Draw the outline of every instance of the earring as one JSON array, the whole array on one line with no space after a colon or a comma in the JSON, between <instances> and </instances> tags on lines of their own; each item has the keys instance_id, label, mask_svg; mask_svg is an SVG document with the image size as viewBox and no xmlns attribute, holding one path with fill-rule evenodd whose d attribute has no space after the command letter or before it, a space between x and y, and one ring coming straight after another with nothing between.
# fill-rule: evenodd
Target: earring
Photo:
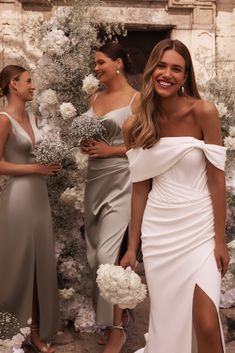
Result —
<instances>
[{"instance_id":1,"label":"earring","mask_svg":"<svg viewBox=\"0 0 235 353\"><path fill-rule=\"evenodd\" d=\"M120 73L120 70L118 68L116 71L117 75L121 74Z\"/></svg>"},{"instance_id":2,"label":"earring","mask_svg":"<svg viewBox=\"0 0 235 353\"><path fill-rule=\"evenodd\" d=\"M179 92L177 93L181 96L184 95L185 91L184 85L183 84L180 88Z\"/></svg>"}]
</instances>

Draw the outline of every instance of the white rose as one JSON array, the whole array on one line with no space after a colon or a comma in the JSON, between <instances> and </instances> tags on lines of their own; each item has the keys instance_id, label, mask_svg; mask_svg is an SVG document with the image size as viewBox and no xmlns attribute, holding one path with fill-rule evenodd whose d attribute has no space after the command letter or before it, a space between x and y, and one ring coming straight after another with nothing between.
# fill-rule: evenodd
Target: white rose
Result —
<instances>
[{"instance_id":1,"label":"white rose","mask_svg":"<svg viewBox=\"0 0 235 353\"><path fill-rule=\"evenodd\" d=\"M99 81L91 74L87 75L82 81L83 84L82 89L82 90L88 94L92 94L97 90L99 85Z\"/></svg>"},{"instance_id":2,"label":"white rose","mask_svg":"<svg viewBox=\"0 0 235 353\"><path fill-rule=\"evenodd\" d=\"M76 110L73 105L72 103L65 103L65 102L61 104L59 109L62 117L65 121L66 120L70 118L72 118L76 116Z\"/></svg>"},{"instance_id":3,"label":"white rose","mask_svg":"<svg viewBox=\"0 0 235 353\"><path fill-rule=\"evenodd\" d=\"M69 40L62 30L55 29L51 29L53 30L50 32L42 39L41 44L41 49L42 49L44 53L46 53L50 55L56 54L57 55L62 55L64 52L69 46L70 41Z\"/></svg>"},{"instance_id":4,"label":"white rose","mask_svg":"<svg viewBox=\"0 0 235 353\"><path fill-rule=\"evenodd\" d=\"M42 110L45 106L49 105L49 106L57 104L58 101L57 96L55 91L51 89L46 89L48 90L44 90L39 97L39 100L41 108Z\"/></svg>"}]
</instances>

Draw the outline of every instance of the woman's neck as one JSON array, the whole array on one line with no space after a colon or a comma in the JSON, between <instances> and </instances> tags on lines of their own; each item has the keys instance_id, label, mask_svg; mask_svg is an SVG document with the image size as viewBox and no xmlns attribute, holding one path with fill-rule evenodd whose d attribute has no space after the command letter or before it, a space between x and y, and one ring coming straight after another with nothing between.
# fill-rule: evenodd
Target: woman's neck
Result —
<instances>
[{"instance_id":1,"label":"woman's neck","mask_svg":"<svg viewBox=\"0 0 235 353\"><path fill-rule=\"evenodd\" d=\"M106 88L107 93L114 93L121 90L122 91L130 87L126 79L123 75L119 75L113 80L112 80L106 84L107 90Z\"/></svg>"},{"instance_id":2,"label":"woman's neck","mask_svg":"<svg viewBox=\"0 0 235 353\"><path fill-rule=\"evenodd\" d=\"M8 97L8 103L6 107L6 111L14 116L14 118L15 118L20 121L23 121L27 116L25 109L25 102L22 100L15 97L14 98Z\"/></svg>"},{"instance_id":3,"label":"woman's neck","mask_svg":"<svg viewBox=\"0 0 235 353\"><path fill-rule=\"evenodd\" d=\"M157 97L156 100L156 104L157 108L160 112L163 115L169 117L172 115L173 115L179 110L181 106L183 101L183 97L181 97L177 95L178 96L164 98L160 97Z\"/></svg>"}]
</instances>

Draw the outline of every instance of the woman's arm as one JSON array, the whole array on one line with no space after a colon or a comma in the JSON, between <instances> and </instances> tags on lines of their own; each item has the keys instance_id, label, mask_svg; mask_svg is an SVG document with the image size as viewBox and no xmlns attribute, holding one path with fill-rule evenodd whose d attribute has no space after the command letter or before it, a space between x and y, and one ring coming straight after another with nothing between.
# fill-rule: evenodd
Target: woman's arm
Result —
<instances>
[{"instance_id":1,"label":"woman's arm","mask_svg":"<svg viewBox=\"0 0 235 353\"><path fill-rule=\"evenodd\" d=\"M3 160L2 161L5 145L11 133L12 129L11 123L10 123L8 118L4 116L0 116L0 175L11 175L15 176L20 175L36 174L49 175L59 171L62 167L59 165L51 165L31 164L18 164L7 162Z\"/></svg>"},{"instance_id":2,"label":"woman's arm","mask_svg":"<svg viewBox=\"0 0 235 353\"><path fill-rule=\"evenodd\" d=\"M225 240L226 211L226 193L225 176L224 171L217 168L207 160L207 169L208 185L211 196L213 208L215 237L215 256L218 268L221 272L223 277L227 270L229 261L228 251ZM205 101L201 101L196 109L197 119L201 126L205 143L220 145L222 144L222 140L219 116L216 108L213 103Z\"/></svg>"},{"instance_id":3,"label":"woman's arm","mask_svg":"<svg viewBox=\"0 0 235 353\"><path fill-rule=\"evenodd\" d=\"M143 216L149 192L151 188L151 180L146 180L141 182L135 183L133 185L131 201L131 216L129 236L129 240L128 249L121 261L121 265L125 268L130 265L132 269L135 269L136 261L136 255L140 239L141 233L141 228Z\"/></svg>"}]
</instances>

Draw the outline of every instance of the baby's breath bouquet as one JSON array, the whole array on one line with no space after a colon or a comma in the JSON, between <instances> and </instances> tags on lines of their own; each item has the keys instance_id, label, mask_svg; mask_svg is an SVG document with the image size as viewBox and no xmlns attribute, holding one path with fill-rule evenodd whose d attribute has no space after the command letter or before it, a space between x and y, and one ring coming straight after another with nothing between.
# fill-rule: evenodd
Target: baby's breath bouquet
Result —
<instances>
[{"instance_id":1,"label":"baby's breath bouquet","mask_svg":"<svg viewBox=\"0 0 235 353\"><path fill-rule=\"evenodd\" d=\"M125 269L121 266L117 266L109 264L101 264L97 272L97 277L96 281L97 283L102 297L113 304L117 304L122 310L127 308L132 309L136 307L136 305L145 299L147 292L146 285L141 283L141 278L133 271L129 267Z\"/></svg>"},{"instance_id":2,"label":"baby's breath bouquet","mask_svg":"<svg viewBox=\"0 0 235 353\"><path fill-rule=\"evenodd\" d=\"M93 138L105 140L106 130L101 119L97 117L93 114L93 115L86 114L82 114L82 115L75 118L72 123L71 130L71 135L77 139L79 143L83 139L89 139Z\"/></svg>"},{"instance_id":3,"label":"baby's breath bouquet","mask_svg":"<svg viewBox=\"0 0 235 353\"><path fill-rule=\"evenodd\" d=\"M68 155L68 148L66 144L59 138L54 139L56 140L47 139L49 138L44 138L41 143L37 145L34 151L35 159L36 157L36 162L43 164L54 164L61 163Z\"/></svg>"}]
</instances>

